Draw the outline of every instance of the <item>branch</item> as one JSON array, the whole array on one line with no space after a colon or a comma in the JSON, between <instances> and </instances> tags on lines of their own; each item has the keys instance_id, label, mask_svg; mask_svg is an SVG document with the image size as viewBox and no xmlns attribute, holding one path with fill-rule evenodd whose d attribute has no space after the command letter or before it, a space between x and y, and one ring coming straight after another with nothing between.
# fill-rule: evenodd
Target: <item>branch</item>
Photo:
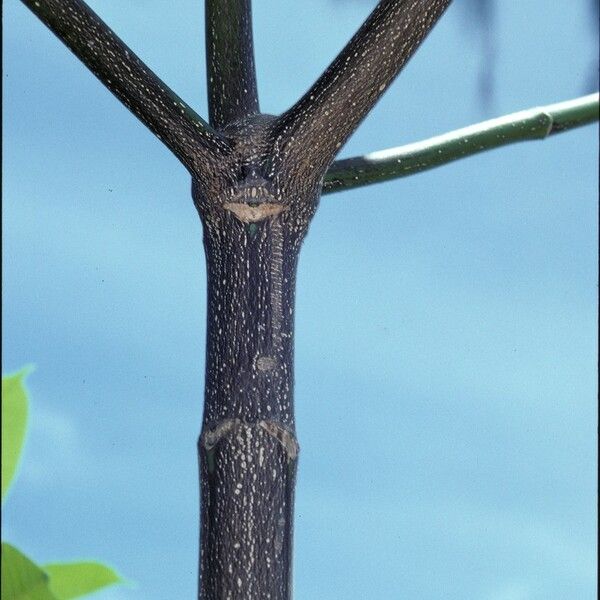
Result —
<instances>
[{"instance_id":1,"label":"branch","mask_svg":"<svg viewBox=\"0 0 600 600\"><path fill-rule=\"evenodd\" d=\"M210 122L215 128L220 128L233 121L259 112L252 33L251 0L205 0L206 52Z\"/></svg>"},{"instance_id":2,"label":"branch","mask_svg":"<svg viewBox=\"0 0 600 600\"><path fill-rule=\"evenodd\" d=\"M362 26L338 56L305 95L290 109L280 117L275 127L276 145L282 152L282 159L296 165L304 165L308 172L314 171L323 174L341 147L414 53L422 41L449 4L451 0L382 0Z\"/></svg>"},{"instance_id":3,"label":"branch","mask_svg":"<svg viewBox=\"0 0 600 600\"><path fill-rule=\"evenodd\" d=\"M229 152L229 145L180 98L171 90L117 37L113 31L81 0L23 0L24 4L46 24L121 102L126 106L165 144L194 175L202 180L210 170L218 166L220 158Z\"/></svg>"},{"instance_id":4,"label":"branch","mask_svg":"<svg viewBox=\"0 0 600 600\"><path fill-rule=\"evenodd\" d=\"M549 136L599 120L599 93L572 100L514 113L440 135L423 141L334 162L325 176L322 194L326 194L398 178L436 167L481 152L520 141L544 139Z\"/></svg>"}]
</instances>

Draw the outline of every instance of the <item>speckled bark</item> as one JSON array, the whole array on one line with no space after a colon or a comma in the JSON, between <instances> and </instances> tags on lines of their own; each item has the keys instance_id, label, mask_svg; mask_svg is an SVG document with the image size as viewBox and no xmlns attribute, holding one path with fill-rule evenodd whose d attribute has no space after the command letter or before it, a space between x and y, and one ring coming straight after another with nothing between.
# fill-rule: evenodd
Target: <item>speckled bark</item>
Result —
<instances>
[{"instance_id":1,"label":"speckled bark","mask_svg":"<svg viewBox=\"0 0 600 600\"><path fill-rule=\"evenodd\" d=\"M295 432L293 394L293 342L296 269L300 247L315 209L320 187L319 180L300 180L281 174L273 178L267 175L273 160L272 117L252 117L225 130L237 157L227 171L237 173L237 178L207 191L196 181L192 191L203 223L208 279L207 348L205 403L202 432L199 441L201 496L201 520L200 597L204 600L228 599L282 599L291 598L293 503L298 447Z\"/></svg>"},{"instance_id":2,"label":"speckled bark","mask_svg":"<svg viewBox=\"0 0 600 600\"><path fill-rule=\"evenodd\" d=\"M291 594L291 569L294 483L298 451L295 436L293 409L293 309L297 245L296 236L282 214L256 222L243 223L232 211L224 210L218 225L205 224L205 244L209 284L205 407L202 433L199 444L202 504L201 531L201 598L206 600L232 598L289 598Z\"/></svg>"},{"instance_id":3,"label":"speckled bark","mask_svg":"<svg viewBox=\"0 0 600 600\"><path fill-rule=\"evenodd\" d=\"M220 134L215 131L145 65L90 8L82 0L22 0L78 57L103 84L171 150L194 176L203 180L209 177L210 173L231 150Z\"/></svg>"},{"instance_id":4,"label":"speckled bark","mask_svg":"<svg viewBox=\"0 0 600 600\"><path fill-rule=\"evenodd\" d=\"M232 122L259 112L259 108L253 46L251 7L250 0L205 0L205 29L208 99L210 124L216 127L222 127Z\"/></svg>"},{"instance_id":5,"label":"speckled bark","mask_svg":"<svg viewBox=\"0 0 600 600\"><path fill-rule=\"evenodd\" d=\"M450 0L382 0L357 32L327 69L297 103L281 116L276 132L281 138L280 145L291 163L312 171L326 170L347 139L358 126L419 47L421 43L450 3Z\"/></svg>"},{"instance_id":6,"label":"speckled bark","mask_svg":"<svg viewBox=\"0 0 600 600\"><path fill-rule=\"evenodd\" d=\"M300 247L317 206L325 174L343 143L377 101L445 9L450 0L382 0L366 22L310 90L280 118L259 114L252 44L250 0L206 0L208 85L211 127L199 117L137 58L82 0L23 0L114 94L168 146L192 174L194 200L202 221L208 273L208 300L205 404L199 446L201 493L200 576L199 597L203 600L284 600L291 597L293 501L298 448L295 432L293 394L293 338L295 278Z\"/></svg>"},{"instance_id":7,"label":"speckled bark","mask_svg":"<svg viewBox=\"0 0 600 600\"><path fill-rule=\"evenodd\" d=\"M270 433L262 423L248 423L238 420L223 435L214 448L208 449L205 442L200 449L203 509L201 519L201 535L205 541L201 547L200 570L201 598L205 600L238 599L286 599L292 596L292 555L293 501L295 482L296 458L289 454L287 448Z\"/></svg>"}]
</instances>

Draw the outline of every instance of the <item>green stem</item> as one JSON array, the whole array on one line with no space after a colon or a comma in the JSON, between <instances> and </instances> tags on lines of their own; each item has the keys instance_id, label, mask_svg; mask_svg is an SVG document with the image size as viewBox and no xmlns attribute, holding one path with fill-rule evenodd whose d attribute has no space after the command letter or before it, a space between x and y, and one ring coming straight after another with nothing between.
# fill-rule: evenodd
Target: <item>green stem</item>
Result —
<instances>
[{"instance_id":1,"label":"green stem","mask_svg":"<svg viewBox=\"0 0 600 600\"><path fill-rule=\"evenodd\" d=\"M436 167L477 153L520 141L544 139L548 136L591 123L599 120L599 94L595 93L575 99L546 106L524 110L450 132L422 141L361 156L335 161L326 174L322 193L326 194L398 178Z\"/></svg>"}]
</instances>

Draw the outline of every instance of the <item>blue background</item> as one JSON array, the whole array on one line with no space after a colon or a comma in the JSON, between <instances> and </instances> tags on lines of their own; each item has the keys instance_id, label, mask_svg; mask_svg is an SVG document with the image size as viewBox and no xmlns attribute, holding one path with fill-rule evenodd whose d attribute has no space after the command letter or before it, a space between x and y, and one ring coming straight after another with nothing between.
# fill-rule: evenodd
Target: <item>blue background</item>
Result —
<instances>
[{"instance_id":1,"label":"blue background","mask_svg":"<svg viewBox=\"0 0 600 600\"><path fill-rule=\"evenodd\" d=\"M596 578L596 471L597 125L546 140L507 147L410 178L323 198L302 252L297 293L296 390L298 432L302 450L297 491L294 578L296 599L385 598L507 600L594 599ZM20 474L5 505L3 536L39 562L90 557L107 560L138 585L99 592L98 600L173 600L193 598L196 591L198 497L195 446L201 420L205 327L205 272L200 223L190 198L188 174L167 149L116 101L19 1L4 2L3 373L33 362L37 368L28 380L32 398L31 429ZM597 43L587 2L498 2L496 86L492 104L483 105L477 90L482 59L472 16L458 0L344 149L343 157L415 141L487 118L588 93ZM373 3L324 0L255 1L255 40L262 110L280 114L308 88L367 16ZM197 0L94 1L89 3L155 72L203 115L207 115L202 3Z\"/></svg>"}]
</instances>

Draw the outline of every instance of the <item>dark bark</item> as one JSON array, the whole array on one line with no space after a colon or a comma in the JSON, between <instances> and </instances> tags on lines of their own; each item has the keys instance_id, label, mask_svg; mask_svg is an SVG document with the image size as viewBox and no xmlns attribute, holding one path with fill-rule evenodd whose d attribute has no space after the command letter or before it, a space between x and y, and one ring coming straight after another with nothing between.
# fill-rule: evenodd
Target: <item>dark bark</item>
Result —
<instances>
[{"instance_id":1,"label":"dark bark","mask_svg":"<svg viewBox=\"0 0 600 600\"><path fill-rule=\"evenodd\" d=\"M280 118L257 114L258 108L251 33L250 0L207 0L207 42L211 121L218 130L205 123L160 81L81 0L23 0L83 61L111 91L159 136L193 174L193 197L203 224L208 276L207 346L205 405L199 448L201 491L200 599L281 600L291 597L293 501L298 448L295 432L293 394L293 335L296 268L300 247L318 203L325 172L338 150L394 78L448 4L450 0L383 0L353 39L306 95Z\"/></svg>"},{"instance_id":2,"label":"dark bark","mask_svg":"<svg viewBox=\"0 0 600 600\"><path fill-rule=\"evenodd\" d=\"M206 0L205 5L206 56L209 115L211 125L220 128L232 122L259 112L252 32L251 0Z\"/></svg>"},{"instance_id":3,"label":"dark bark","mask_svg":"<svg viewBox=\"0 0 600 600\"><path fill-rule=\"evenodd\" d=\"M179 159L195 177L205 179L213 168L217 168L223 156L230 152L230 148L220 134L214 130L144 64L88 6L80 0L22 0L73 52L108 89L152 131Z\"/></svg>"},{"instance_id":4,"label":"dark bark","mask_svg":"<svg viewBox=\"0 0 600 600\"><path fill-rule=\"evenodd\" d=\"M297 260L301 244L315 209L320 188L318 179L301 181L283 176L270 179L266 173L272 154L272 117L254 117L226 131L236 152L227 170L238 174L237 179L208 190L194 181L193 195L203 223L208 279L207 343L205 401L202 432L199 441L201 495L200 574L200 598L207 600L226 598L246 599L291 598L293 503L298 447L295 432L293 393L293 367L294 301Z\"/></svg>"},{"instance_id":5,"label":"dark bark","mask_svg":"<svg viewBox=\"0 0 600 600\"><path fill-rule=\"evenodd\" d=\"M382 0L362 26L317 81L296 104L280 117L276 131L282 153L284 168L298 170L303 167L308 171L324 172L348 138L358 126L416 50L452 0Z\"/></svg>"},{"instance_id":6,"label":"dark bark","mask_svg":"<svg viewBox=\"0 0 600 600\"><path fill-rule=\"evenodd\" d=\"M296 264L301 234L284 212L256 221L246 222L232 211L222 209L204 220L208 279L206 385L203 427L199 445L202 512L201 519L201 597L207 600L221 598L289 598L291 594L291 565L293 518L293 498L298 450L295 433L293 397L293 312Z\"/></svg>"}]
</instances>

